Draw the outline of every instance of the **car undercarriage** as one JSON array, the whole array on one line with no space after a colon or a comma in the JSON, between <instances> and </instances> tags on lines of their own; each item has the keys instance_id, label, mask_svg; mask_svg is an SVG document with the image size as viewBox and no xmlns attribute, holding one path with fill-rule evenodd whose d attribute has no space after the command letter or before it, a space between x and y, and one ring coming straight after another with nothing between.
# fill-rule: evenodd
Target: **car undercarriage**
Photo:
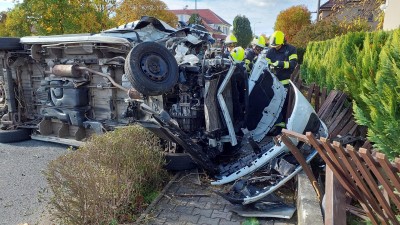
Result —
<instances>
[{"instance_id":1,"label":"car undercarriage","mask_svg":"<svg viewBox=\"0 0 400 225\"><path fill-rule=\"evenodd\" d=\"M219 193L233 203L247 204L255 202L268 196L293 177L301 170L301 166L295 161L284 144L274 138L280 134L280 128L275 125L284 121L286 129L300 133L311 132L320 137L327 137L327 128L317 115L311 105L291 82L290 91L282 85L270 69L265 57L259 57L249 75L244 68L243 64L222 56L221 51L210 46L214 41L210 34L200 26L187 27L176 29L153 17L143 17L141 20L96 34L82 34L6 39L0 39L0 57L3 69L2 80L6 108L1 119L1 128L3 132L29 129L33 138L73 145L86 140L94 134L99 134L133 124L139 124L157 135L167 153L188 154L195 163L213 177L212 186L231 184L231 188ZM292 140L301 150L308 162L316 155L316 151L306 144ZM281 112L289 95L293 95L294 105L286 107L291 113Z\"/></svg>"}]
</instances>

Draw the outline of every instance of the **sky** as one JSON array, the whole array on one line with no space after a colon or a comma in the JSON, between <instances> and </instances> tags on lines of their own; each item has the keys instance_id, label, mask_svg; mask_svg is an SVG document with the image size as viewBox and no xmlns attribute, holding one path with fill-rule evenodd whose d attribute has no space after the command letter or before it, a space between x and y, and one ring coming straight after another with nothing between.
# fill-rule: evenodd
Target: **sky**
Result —
<instances>
[{"instance_id":1,"label":"sky","mask_svg":"<svg viewBox=\"0 0 400 225\"><path fill-rule=\"evenodd\" d=\"M280 11L284 10L292 6L299 5L305 5L311 12L315 12L317 8L318 0L161 0L166 3L169 9L182 9L187 5L189 9L194 9L197 1L197 9L210 9L225 20L232 25L234 17L237 15L243 15L247 17L251 23L252 29L256 35L263 34L269 35L273 33L273 29L276 18ZM13 7L12 0L0 0L0 11L3 11ZM327 1L328 0L321 0L321 5ZM314 17L315 19L315 13L313 13Z\"/></svg>"}]
</instances>

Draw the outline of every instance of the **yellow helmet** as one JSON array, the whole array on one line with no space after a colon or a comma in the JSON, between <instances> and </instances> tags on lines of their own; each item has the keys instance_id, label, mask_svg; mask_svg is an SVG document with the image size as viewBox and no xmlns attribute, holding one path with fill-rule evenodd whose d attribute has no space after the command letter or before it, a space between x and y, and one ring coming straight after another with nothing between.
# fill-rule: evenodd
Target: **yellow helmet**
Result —
<instances>
[{"instance_id":1,"label":"yellow helmet","mask_svg":"<svg viewBox=\"0 0 400 225\"><path fill-rule=\"evenodd\" d=\"M235 62L239 62L243 61L243 60L245 56L245 50L241 47L235 47L230 53L230 54L234 60Z\"/></svg>"},{"instance_id":2,"label":"yellow helmet","mask_svg":"<svg viewBox=\"0 0 400 225\"><path fill-rule=\"evenodd\" d=\"M276 31L271 35L270 40L270 44L272 47L276 47L276 46L284 44L285 40L285 37L283 32L281 31Z\"/></svg>"},{"instance_id":3,"label":"yellow helmet","mask_svg":"<svg viewBox=\"0 0 400 225\"><path fill-rule=\"evenodd\" d=\"M258 46L262 48L265 48L266 44L265 38L262 36L255 36L252 42L252 44Z\"/></svg>"},{"instance_id":4,"label":"yellow helmet","mask_svg":"<svg viewBox=\"0 0 400 225\"><path fill-rule=\"evenodd\" d=\"M237 39L233 34L229 34L226 38L225 40L225 44L228 44L237 43Z\"/></svg>"}]
</instances>

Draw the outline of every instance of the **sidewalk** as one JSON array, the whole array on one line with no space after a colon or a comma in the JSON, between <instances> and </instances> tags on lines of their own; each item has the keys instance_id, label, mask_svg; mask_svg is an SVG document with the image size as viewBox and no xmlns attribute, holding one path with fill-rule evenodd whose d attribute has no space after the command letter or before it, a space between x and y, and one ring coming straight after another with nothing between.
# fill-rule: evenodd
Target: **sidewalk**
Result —
<instances>
[{"instance_id":1,"label":"sidewalk","mask_svg":"<svg viewBox=\"0 0 400 225\"><path fill-rule=\"evenodd\" d=\"M156 204L150 208L148 214L142 216L143 220L141 220L140 224L158 225L180 225L199 224L222 225L241 225L248 218L241 217L234 213L229 211L230 203L212 191L209 182L200 181L197 171L191 171L191 173L181 174L169 186ZM296 224L296 212L291 220L275 219L268 218L264 219L258 218L259 225L292 225ZM251 223L252 225L256 225L256 223Z\"/></svg>"}]
</instances>

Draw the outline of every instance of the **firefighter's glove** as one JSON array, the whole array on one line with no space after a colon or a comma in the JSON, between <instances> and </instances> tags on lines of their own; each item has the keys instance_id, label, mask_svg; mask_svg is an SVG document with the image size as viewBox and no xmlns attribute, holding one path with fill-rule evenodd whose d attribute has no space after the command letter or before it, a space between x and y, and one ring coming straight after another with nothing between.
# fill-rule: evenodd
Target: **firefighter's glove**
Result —
<instances>
[{"instance_id":1,"label":"firefighter's glove","mask_svg":"<svg viewBox=\"0 0 400 225\"><path fill-rule=\"evenodd\" d=\"M245 60L245 67L247 72L250 72L252 68L252 64L250 60L246 59Z\"/></svg>"},{"instance_id":2,"label":"firefighter's glove","mask_svg":"<svg viewBox=\"0 0 400 225\"><path fill-rule=\"evenodd\" d=\"M278 69L284 68L284 62L282 61L276 61L270 65L273 66L271 67Z\"/></svg>"}]
</instances>

